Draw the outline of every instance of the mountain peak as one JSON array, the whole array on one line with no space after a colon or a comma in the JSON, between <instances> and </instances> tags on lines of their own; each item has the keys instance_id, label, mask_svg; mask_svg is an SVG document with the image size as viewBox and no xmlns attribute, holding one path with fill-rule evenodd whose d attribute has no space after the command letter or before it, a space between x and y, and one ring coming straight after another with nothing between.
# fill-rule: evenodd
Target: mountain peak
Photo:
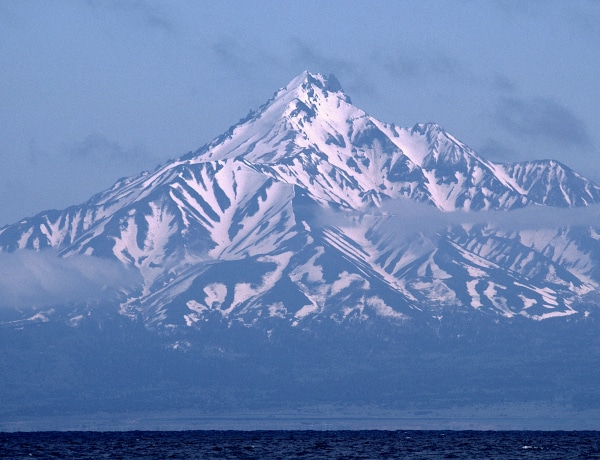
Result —
<instances>
[{"instance_id":1,"label":"mountain peak","mask_svg":"<svg viewBox=\"0 0 600 460\"><path fill-rule=\"evenodd\" d=\"M279 94L292 92L297 95L306 94L310 96L314 95L315 90L323 93L325 97L328 97L330 93L337 93L342 99L348 103L351 103L350 98L345 94L341 85L337 78L333 74L325 75L317 73L311 73L308 71L304 71L278 92Z\"/></svg>"},{"instance_id":2,"label":"mountain peak","mask_svg":"<svg viewBox=\"0 0 600 460\"><path fill-rule=\"evenodd\" d=\"M350 119L365 117L366 114L353 106L349 97L344 93L338 80L333 75L325 76L304 71L279 90L263 105L233 126L225 133L206 146L185 158L196 158L202 161L224 160L230 158L243 158L252 162L271 162L284 157L294 156L301 150L309 146L309 138L323 136L329 139L329 126L336 121L343 125Z\"/></svg>"}]
</instances>

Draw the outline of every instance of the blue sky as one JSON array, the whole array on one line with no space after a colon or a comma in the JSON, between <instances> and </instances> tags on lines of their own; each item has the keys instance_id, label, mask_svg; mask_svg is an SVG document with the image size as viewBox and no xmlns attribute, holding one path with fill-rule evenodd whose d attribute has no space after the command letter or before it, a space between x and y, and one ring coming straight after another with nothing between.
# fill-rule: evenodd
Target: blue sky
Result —
<instances>
[{"instance_id":1,"label":"blue sky","mask_svg":"<svg viewBox=\"0 0 600 460\"><path fill-rule=\"evenodd\" d=\"M19 0L0 4L0 226L41 211L76 204L111 185L118 178L147 169L204 145L269 98L273 92L304 70L335 75L355 104L380 120L408 127L418 122L436 122L485 157L499 162L554 158L600 183L600 27L600 2L594 1L336 1L169 1L71 0L37 1Z\"/></svg>"}]
</instances>

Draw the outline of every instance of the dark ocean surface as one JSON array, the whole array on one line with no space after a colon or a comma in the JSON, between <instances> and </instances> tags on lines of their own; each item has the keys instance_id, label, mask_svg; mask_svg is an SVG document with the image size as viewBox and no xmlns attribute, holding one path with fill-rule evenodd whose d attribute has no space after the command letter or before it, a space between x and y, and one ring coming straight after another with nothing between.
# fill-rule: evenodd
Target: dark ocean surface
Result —
<instances>
[{"instance_id":1,"label":"dark ocean surface","mask_svg":"<svg viewBox=\"0 0 600 460\"><path fill-rule=\"evenodd\" d=\"M141 459L362 459L385 459L392 458L415 459L600 459L600 431L563 432L559 431L131 431L127 432L40 432L0 433L0 459L99 459L103 458L118 459L134 458Z\"/></svg>"}]
</instances>

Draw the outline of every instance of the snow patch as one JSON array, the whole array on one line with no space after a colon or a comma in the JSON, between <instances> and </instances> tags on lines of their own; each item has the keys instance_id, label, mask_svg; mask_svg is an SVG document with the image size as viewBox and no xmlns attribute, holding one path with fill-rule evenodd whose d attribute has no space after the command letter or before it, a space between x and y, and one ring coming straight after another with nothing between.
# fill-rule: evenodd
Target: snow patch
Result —
<instances>
[{"instance_id":1,"label":"snow patch","mask_svg":"<svg viewBox=\"0 0 600 460\"><path fill-rule=\"evenodd\" d=\"M477 284L478 286L479 280L477 279L471 280L466 283L467 291L471 298L471 307L475 309L481 308L483 305L479 294L476 289Z\"/></svg>"},{"instance_id":2,"label":"snow patch","mask_svg":"<svg viewBox=\"0 0 600 460\"><path fill-rule=\"evenodd\" d=\"M359 282L363 283L362 289L369 289L368 281L367 283L360 275L356 274L351 274L346 271L339 274L339 278L331 284L330 296L334 296L350 286L352 283Z\"/></svg>"},{"instance_id":3,"label":"snow patch","mask_svg":"<svg viewBox=\"0 0 600 460\"><path fill-rule=\"evenodd\" d=\"M287 310L282 302L278 302L268 306L269 316L272 317L285 318L288 314Z\"/></svg>"},{"instance_id":4,"label":"snow patch","mask_svg":"<svg viewBox=\"0 0 600 460\"><path fill-rule=\"evenodd\" d=\"M261 284L255 287L250 283L240 283L235 285L234 292L234 297L230 307L221 311L223 315L227 316L239 306L251 299L256 297L272 288L280 280L284 270L287 266L293 254L291 251L277 255L265 256L258 258L258 262L275 263L276 267L273 271L268 272L263 275Z\"/></svg>"},{"instance_id":5,"label":"snow patch","mask_svg":"<svg viewBox=\"0 0 600 460\"><path fill-rule=\"evenodd\" d=\"M71 327L75 327L79 326L80 322L83 320L84 316L82 315L77 315L75 316L70 318L69 320L69 324Z\"/></svg>"},{"instance_id":6,"label":"snow patch","mask_svg":"<svg viewBox=\"0 0 600 460\"><path fill-rule=\"evenodd\" d=\"M366 305L374 310L378 316L391 318L395 319L402 320L408 319L408 317L400 312L395 311L394 309L385 303L382 299L377 296L372 296L374 297L369 297L366 301Z\"/></svg>"}]
</instances>

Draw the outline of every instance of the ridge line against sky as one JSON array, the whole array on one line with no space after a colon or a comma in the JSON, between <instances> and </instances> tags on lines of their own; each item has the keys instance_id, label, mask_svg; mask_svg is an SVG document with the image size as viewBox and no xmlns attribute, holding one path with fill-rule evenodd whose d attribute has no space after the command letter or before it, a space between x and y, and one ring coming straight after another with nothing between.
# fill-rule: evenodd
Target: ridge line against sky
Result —
<instances>
[{"instance_id":1,"label":"ridge line against sky","mask_svg":"<svg viewBox=\"0 0 600 460\"><path fill-rule=\"evenodd\" d=\"M293 3L273 1L242 2L230 1L215 2L95 0L46 2L25 0L0 4L0 164L0 227L44 210L79 203L123 177L146 169L200 147L221 133L304 70L323 74L334 73L355 105L380 120L408 127L420 122L435 122L487 159L506 162L554 158L592 179L600 183L600 117L596 116L599 104L600 44L600 2L520 1L375 1L367 3L338 1Z\"/></svg>"}]
</instances>

